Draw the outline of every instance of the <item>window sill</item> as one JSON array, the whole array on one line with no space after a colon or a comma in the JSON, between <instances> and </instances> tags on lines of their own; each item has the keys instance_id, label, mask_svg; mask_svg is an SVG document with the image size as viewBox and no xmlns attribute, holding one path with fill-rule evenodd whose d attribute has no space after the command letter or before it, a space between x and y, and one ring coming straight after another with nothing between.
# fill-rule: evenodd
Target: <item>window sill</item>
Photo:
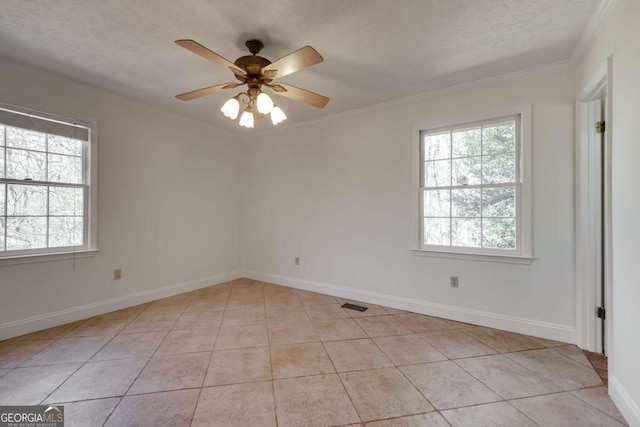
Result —
<instances>
[{"instance_id":1,"label":"window sill","mask_svg":"<svg viewBox=\"0 0 640 427\"><path fill-rule=\"evenodd\" d=\"M480 254L474 253L437 251L413 248L412 251L414 255L419 256L441 258L445 258L476 261L517 264L531 264L534 258L529 256L511 255Z\"/></svg>"},{"instance_id":2,"label":"window sill","mask_svg":"<svg viewBox=\"0 0 640 427\"><path fill-rule=\"evenodd\" d=\"M85 250L73 252L65 252L44 254L22 255L10 257L0 258L0 267L5 266L25 264L70 260L74 258L78 259L95 257L98 253L98 249L88 249L90 250Z\"/></svg>"}]
</instances>

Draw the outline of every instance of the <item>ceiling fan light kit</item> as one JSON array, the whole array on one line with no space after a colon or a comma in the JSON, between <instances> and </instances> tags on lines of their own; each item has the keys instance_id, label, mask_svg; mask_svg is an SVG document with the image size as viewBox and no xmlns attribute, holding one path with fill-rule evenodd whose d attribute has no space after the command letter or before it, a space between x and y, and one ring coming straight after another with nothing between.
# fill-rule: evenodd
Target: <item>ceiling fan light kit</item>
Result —
<instances>
[{"instance_id":1,"label":"ceiling fan light kit","mask_svg":"<svg viewBox=\"0 0 640 427\"><path fill-rule=\"evenodd\" d=\"M283 121L287 118L284 112L280 107L276 106L275 106L271 112L270 116L272 121L273 125L276 125Z\"/></svg>"},{"instance_id":2,"label":"ceiling fan light kit","mask_svg":"<svg viewBox=\"0 0 640 427\"><path fill-rule=\"evenodd\" d=\"M257 96L257 101L256 101L258 112L265 115L270 113L274 107L274 103L266 93L262 92Z\"/></svg>"},{"instance_id":3,"label":"ceiling fan light kit","mask_svg":"<svg viewBox=\"0 0 640 427\"><path fill-rule=\"evenodd\" d=\"M234 120L237 118L239 111L240 105L239 98L240 97L236 96L231 98L222 106L221 110L224 116Z\"/></svg>"},{"instance_id":4,"label":"ceiling fan light kit","mask_svg":"<svg viewBox=\"0 0 640 427\"><path fill-rule=\"evenodd\" d=\"M254 118L253 113L247 110L245 110L242 115L239 122L239 125L243 127L249 128L253 128L254 126Z\"/></svg>"},{"instance_id":5,"label":"ceiling fan light kit","mask_svg":"<svg viewBox=\"0 0 640 427\"><path fill-rule=\"evenodd\" d=\"M287 117L283 110L275 104L269 95L262 90L263 87L269 88L276 94L314 106L321 109L329 102L329 98L297 87L282 83L271 83L276 79L320 63L324 60L317 51L310 46L306 46L272 63L267 59L257 55L263 47L263 42L253 39L245 43L252 55L240 57L233 63L196 42L192 40L176 40L176 44L210 61L229 69L241 83L228 83L212 86L181 94L175 97L186 102L195 99L221 91L247 85L247 91L238 94L225 102L221 109L224 116L234 120L239 116L241 100L246 106L238 122L241 127L254 128L254 120L262 118L266 115L270 115L272 123L276 125L284 121Z\"/></svg>"}]
</instances>

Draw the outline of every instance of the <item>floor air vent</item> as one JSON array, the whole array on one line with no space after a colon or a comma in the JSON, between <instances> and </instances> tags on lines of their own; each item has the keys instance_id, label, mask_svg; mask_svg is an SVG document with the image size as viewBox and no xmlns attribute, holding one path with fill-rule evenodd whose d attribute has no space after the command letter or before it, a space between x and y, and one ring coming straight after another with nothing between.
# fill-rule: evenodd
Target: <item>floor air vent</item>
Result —
<instances>
[{"instance_id":1,"label":"floor air vent","mask_svg":"<svg viewBox=\"0 0 640 427\"><path fill-rule=\"evenodd\" d=\"M358 305L347 303L346 303L341 306L341 307L350 309L362 312L366 311L369 308L367 307Z\"/></svg>"}]
</instances>

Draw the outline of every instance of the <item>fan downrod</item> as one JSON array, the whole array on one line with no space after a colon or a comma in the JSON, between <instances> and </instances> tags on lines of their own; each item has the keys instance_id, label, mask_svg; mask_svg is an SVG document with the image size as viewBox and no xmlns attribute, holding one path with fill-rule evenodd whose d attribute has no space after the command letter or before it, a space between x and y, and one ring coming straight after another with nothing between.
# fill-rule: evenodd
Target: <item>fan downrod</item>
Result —
<instances>
[{"instance_id":1,"label":"fan downrod","mask_svg":"<svg viewBox=\"0 0 640 427\"><path fill-rule=\"evenodd\" d=\"M257 55L263 48L264 46L262 42L260 40L256 39L250 39L252 40L247 40L245 44L248 49L253 55Z\"/></svg>"}]
</instances>

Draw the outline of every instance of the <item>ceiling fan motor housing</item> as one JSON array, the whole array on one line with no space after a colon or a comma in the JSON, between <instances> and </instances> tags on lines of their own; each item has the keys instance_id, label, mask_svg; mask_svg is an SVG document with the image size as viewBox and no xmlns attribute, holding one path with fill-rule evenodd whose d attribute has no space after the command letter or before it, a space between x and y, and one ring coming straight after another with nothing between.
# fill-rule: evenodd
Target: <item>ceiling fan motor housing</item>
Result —
<instances>
[{"instance_id":1,"label":"ceiling fan motor housing","mask_svg":"<svg viewBox=\"0 0 640 427\"><path fill-rule=\"evenodd\" d=\"M237 59L234 64L246 71L249 79L256 78L264 82L268 83L272 81L272 79L268 79L262 75L261 69L272 62L263 57L255 55L247 55L249 56L244 56ZM235 77L242 81L243 80L240 75Z\"/></svg>"},{"instance_id":2,"label":"ceiling fan motor housing","mask_svg":"<svg viewBox=\"0 0 640 427\"><path fill-rule=\"evenodd\" d=\"M234 63L235 64L247 72L247 81L250 87L253 82L253 86L259 88L262 83L268 83L272 81L272 79L268 79L263 75L261 70L267 65L271 64L271 62L265 58L257 55L261 51L264 46L260 40L256 39L246 40L245 45L252 54L238 58ZM235 75L239 80L243 81L245 80L241 76Z\"/></svg>"}]
</instances>

